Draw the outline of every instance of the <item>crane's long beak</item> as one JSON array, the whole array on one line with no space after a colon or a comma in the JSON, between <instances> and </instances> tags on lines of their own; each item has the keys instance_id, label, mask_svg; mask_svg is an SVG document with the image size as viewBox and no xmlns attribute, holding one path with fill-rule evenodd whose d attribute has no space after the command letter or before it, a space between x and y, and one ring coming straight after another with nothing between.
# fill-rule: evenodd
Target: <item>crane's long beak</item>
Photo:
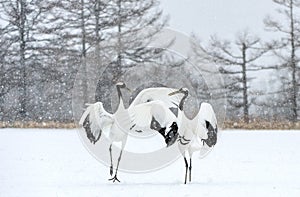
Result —
<instances>
[{"instance_id":1,"label":"crane's long beak","mask_svg":"<svg viewBox=\"0 0 300 197\"><path fill-rule=\"evenodd\" d=\"M178 90L173 92L172 92L167 95L171 96L182 92Z\"/></svg>"}]
</instances>

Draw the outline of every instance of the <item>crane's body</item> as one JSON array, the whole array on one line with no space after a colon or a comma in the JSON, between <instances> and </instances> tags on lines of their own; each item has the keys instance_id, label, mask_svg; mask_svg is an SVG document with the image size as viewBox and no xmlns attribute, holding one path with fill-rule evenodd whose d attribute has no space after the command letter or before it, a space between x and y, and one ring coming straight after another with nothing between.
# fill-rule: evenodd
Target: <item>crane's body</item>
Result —
<instances>
[{"instance_id":1,"label":"crane's body","mask_svg":"<svg viewBox=\"0 0 300 197\"><path fill-rule=\"evenodd\" d=\"M108 138L111 143L109 149L111 161L110 171L110 175L113 176L112 146L114 142L121 142L121 149L116 169L115 174L110 180L114 181L119 181L117 177L117 173L123 150L125 146L129 132L153 132L158 131L165 139L167 146L172 145L176 140L178 134L177 131L178 129L176 121L176 117L170 110L168 106L176 107L176 100L167 101L168 95L170 89L165 88L159 89L159 95L154 94L155 89L142 91L142 94L137 96L131 105L126 109L124 105L121 90L121 88L126 88L125 83L118 83L116 86L118 91L119 103L116 112L113 114L108 113L104 108L102 103L98 102L89 105L83 114L79 122L80 125L82 125L86 132L88 139L94 144L100 139L102 132ZM165 94L162 96L162 91ZM162 97L162 100L157 99ZM154 119L156 124L154 126ZM149 99L150 95L152 99Z\"/></svg>"},{"instance_id":2,"label":"crane's body","mask_svg":"<svg viewBox=\"0 0 300 197\"><path fill-rule=\"evenodd\" d=\"M141 91L132 102L128 108L125 108L122 97L121 88L127 88L123 82L116 85L118 92L119 104L115 113L111 114L104 109L102 102L97 102L88 106L81 118L79 123L83 126L86 132L88 139L94 144L100 139L102 132L111 142L109 149L111 161L110 172L110 176L114 175L113 174L112 146L114 142L121 142L121 149L116 167L115 174L110 180L114 181L119 181L117 177L117 173L123 150L125 146L129 132L158 132L164 137L167 147L172 145L176 140L180 152L183 156L186 167L185 180L185 184L187 181L188 171L189 169L189 181L191 181L192 155L196 151L200 151L204 149L209 150L217 143L217 120L215 114L211 105L207 103L202 103L199 112L193 119L189 119L184 113L183 109L185 100L188 95L188 90L184 88L176 89L162 87L156 88L149 88Z\"/></svg>"},{"instance_id":3,"label":"crane's body","mask_svg":"<svg viewBox=\"0 0 300 197\"><path fill-rule=\"evenodd\" d=\"M189 119L184 113L183 106L186 99L188 95L188 91L186 88L182 88L169 94L171 95L178 94L182 94L184 95L180 103L179 102L178 122L180 122L178 131L179 135L177 142L178 142L178 148L184 159L186 170L184 183L186 184L187 180L188 172L189 170L189 181L191 181L192 157L193 153L197 151L201 151L201 149L208 148L212 148L216 143L217 138L216 138L218 130L217 125L217 120L214 112L212 106L208 103L201 103L200 109L197 115L193 119ZM189 163L188 161L187 157L189 159Z\"/></svg>"}]
</instances>

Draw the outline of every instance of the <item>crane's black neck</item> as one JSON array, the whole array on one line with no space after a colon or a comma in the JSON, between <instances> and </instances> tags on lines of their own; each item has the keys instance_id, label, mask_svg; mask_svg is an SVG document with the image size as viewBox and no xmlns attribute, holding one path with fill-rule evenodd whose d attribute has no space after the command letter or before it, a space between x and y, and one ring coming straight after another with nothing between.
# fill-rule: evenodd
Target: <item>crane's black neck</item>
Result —
<instances>
[{"instance_id":1,"label":"crane's black neck","mask_svg":"<svg viewBox=\"0 0 300 197\"><path fill-rule=\"evenodd\" d=\"M188 92L186 91L181 93L185 94L184 95L181 100L179 104L179 108L182 112L183 109L183 106L187 97L188 97Z\"/></svg>"},{"instance_id":2,"label":"crane's black neck","mask_svg":"<svg viewBox=\"0 0 300 197\"><path fill-rule=\"evenodd\" d=\"M121 86L120 85L116 85L118 96L119 99L123 99L122 98Z\"/></svg>"},{"instance_id":3,"label":"crane's black neck","mask_svg":"<svg viewBox=\"0 0 300 197\"><path fill-rule=\"evenodd\" d=\"M119 109L119 107L122 107L120 106L124 107L123 99L122 95L121 88L125 88L123 87L125 86L117 84L116 86L118 95L119 101L117 109Z\"/></svg>"}]
</instances>

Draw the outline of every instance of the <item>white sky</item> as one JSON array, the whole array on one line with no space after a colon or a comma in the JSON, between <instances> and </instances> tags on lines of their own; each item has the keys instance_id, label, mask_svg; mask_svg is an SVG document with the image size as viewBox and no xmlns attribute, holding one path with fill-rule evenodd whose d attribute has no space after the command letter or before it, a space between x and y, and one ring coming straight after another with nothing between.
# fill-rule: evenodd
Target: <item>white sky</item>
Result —
<instances>
[{"instance_id":1,"label":"white sky","mask_svg":"<svg viewBox=\"0 0 300 197\"><path fill-rule=\"evenodd\" d=\"M266 34L264 30L263 20L267 14L272 14L275 10L275 4L270 0L160 0L163 11L170 16L170 27L181 32L189 35L192 32L196 33L200 38L205 40L209 38L210 35L216 34L223 38L233 38L237 32L248 28L250 32L254 32L260 36L265 36ZM0 24L4 25L0 19Z\"/></svg>"},{"instance_id":2,"label":"white sky","mask_svg":"<svg viewBox=\"0 0 300 197\"><path fill-rule=\"evenodd\" d=\"M238 31L241 31L247 28L253 33L257 34L259 36L266 36L264 29L263 20L267 14L274 15L276 5L270 0L161 0L161 6L165 13L170 16L170 27L189 35L192 32L196 33L200 38L205 40L209 38L210 35L216 34L222 38L231 38L235 36Z\"/></svg>"},{"instance_id":3,"label":"white sky","mask_svg":"<svg viewBox=\"0 0 300 197\"><path fill-rule=\"evenodd\" d=\"M210 36L216 34L222 39L229 39L231 40L235 38L237 33L247 29L252 33L262 38L262 40L274 39L277 36L272 32L265 31L263 21L266 16L270 15L279 20L280 18L276 10L279 7L271 0L161 0L161 8L163 9L164 13L170 16L169 26L174 30L177 30L189 36L193 32L204 42L208 41ZM269 83L270 78L266 78L266 73L262 72L258 73L254 73L256 79L251 82L251 86L257 89L265 88L271 86L269 87L275 88Z\"/></svg>"}]
</instances>

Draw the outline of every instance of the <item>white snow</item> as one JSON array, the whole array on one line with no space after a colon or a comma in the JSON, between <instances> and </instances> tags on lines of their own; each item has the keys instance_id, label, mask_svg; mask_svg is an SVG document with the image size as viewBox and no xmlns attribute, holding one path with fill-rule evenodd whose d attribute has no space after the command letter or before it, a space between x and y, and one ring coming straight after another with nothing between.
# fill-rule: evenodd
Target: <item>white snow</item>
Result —
<instances>
[{"instance_id":1,"label":"white snow","mask_svg":"<svg viewBox=\"0 0 300 197\"><path fill-rule=\"evenodd\" d=\"M184 163L181 158L168 167L161 170L145 174L130 174L119 172L120 183L114 184L108 181L109 175L109 169L92 157L84 147L75 130L27 129L1 129L0 134L0 196L7 197L18 196L27 197L41 196L45 197L68 196L72 197L81 196L158 196L223 196L238 197L249 196L253 197L260 196L286 196L293 197L300 196L300 131L248 131L236 130L223 132L214 150L204 159L199 159L196 153L193 158L193 164L192 183L187 185L182 184L184 176Z\"/></svg>"}]
</instances>

